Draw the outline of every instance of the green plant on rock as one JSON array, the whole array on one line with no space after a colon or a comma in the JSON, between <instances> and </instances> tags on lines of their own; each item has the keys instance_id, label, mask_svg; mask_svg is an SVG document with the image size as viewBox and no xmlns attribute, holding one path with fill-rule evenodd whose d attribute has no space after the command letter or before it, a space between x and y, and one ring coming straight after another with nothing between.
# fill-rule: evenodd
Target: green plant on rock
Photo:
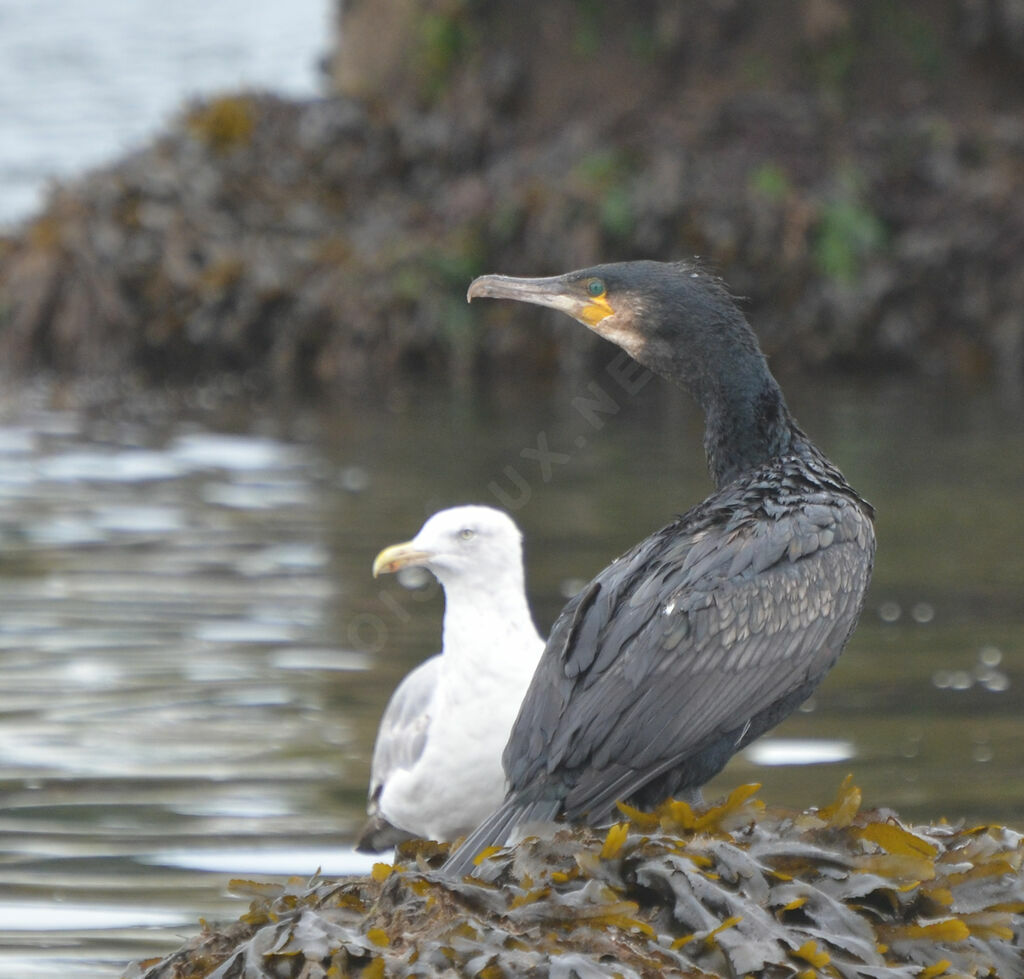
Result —
<instances>
[{"instance_id":1,"label":"green plant on rock","mask_svg":"<svg viewBox=\"0 0 1024 979\"><path fill-rule=\"evenodd\" d=\"M892 72L906 69L932 80L943 72L947 60L934 13L920 13L909 5L894 3L889 0L873 0L868 3L844 5L848 13L840 15L834 28L816 42L805 46L805 62L808 73L820 93L842 102L850 95L855 73L862 76L881 70Z\"/></svg>"},{"instance_id":2,"label":"green plant on rock","mask_svg":"<svg viewBox=\"0 0 1024 979\"><path fill-rule=\"evenodd\" d=\"M897 57L905 61L917 72L933 78L939 75L944 69L947 59L933 19L922 15L904 5L885 2L876 2L873 8L873 31L879 36L888 38L895 47Z\"/></svg>"},{"instance_id":3,"label":"green plant on rock","mask_svg":"<svg viewBox=\"0 0 1024 979\"><path fill-rule=\"evenodd\" d=\"M818 268L826 276L841 283L850 284L859 278L864 262L884 246L886 239L886 230L882 221L864 201L860 192L860 181L855 175L847 173L841 178L839 192L823 204L814 236L813 253Z\"/></svg>"},{"instance_id":4,"label":"green plant on rock","mask_svg":"<svg viewBox=\"0 0 1024 979\"><path fill-rule=\"evenodd\" d=\"M644 24L636 24L631 26L628 36L628 48L633 58L644 64L653 63L660 52L660 40L656 32L651 27Z\"/></svg>"},{"instance_id":5,"label":"green plant on rock","mask_svg":"<svg viewBox=\"0 0 1024 979\"><path fill-rule=\"evenodd\" d=\"M811 54L811 69L819 88L825 92L840 97L847 89L854 68L861 55L858 38L848 29L838 33Z\"/></svg>"},{"instance_id":6,"label":"green plant on rock","mask_svg":"<svg viewBox=\"0 0 1024 979\"><path fill-rule=\"evenodd\" d=\"M484 270L485 251L480 236L474 230L467 228L452 236L427 258L428 276L435 281L431 291L445 298L440 304L440 333L454 356L457 368L464 371L469 367L477 349L481 335L474 322L464 297L467 284Z\"/></svg>"},{"instance_id":7,"label":"green plant on rock","mask_svg":"<svg viewBox=\"0 0 1024 979\"><path fill-rule=\"evenodd\" d=\"M466 232L447 245L443 245L429 256L428 265L445 288L455 288L461 292L472 279L483 272L483 249L479 239L476 235Z\"/></svg>"},{"instance_id":8,"label":"green plant on rock","mask_svg":"<svg viewBox=\"0 0 1024 979\"><path fill-rule=\"evenodd\" d=\"M419 21L416 56L416 63L423 95L430 101L436 101L447 90L456 67L464 60L472 46L470 29L467 22L466 3L456 2L446 6L444 10L424 12Z\"/></svg>"},{"instance_id":9,"label":"green plant on rock","mask_svg":"<svg viewBox=\"0 0 1024 979\"><path fill-rule=\"evenodd\" d=\"M590 154L581 160L575 169L573 175L596 205L598 219L603 230L612 237L620 239L628 237L632 233L635 223L635 216L629 183L634 169L633 163L625 152L614 150L601 151Z\"/></svg>"},{"instance_id":10,"label":"green plant on rock","mask_svg":"<svg viewBox=\"0 0 1024 979\"><path fill-rule=\"evenodd\" d=\"M600 0L576 0L575 4L578 14L576 27L572 42L573 53L579 58L590 58L596 54L600 46L604 23L604 15L603 6Z\"/></svg>"},{"instance_id":11,"label":"green plant on rock","mask_svg":"<svg viewBox=\"0 0 1024 979\"><path fill-rule=\"evenodd\" d=\"M220 155L250 143L255 126L255 110L252 100L245 96L227 96L214 99L192 110L186 117L186 125L191 134Z\"/></svg>"},{"instance_id":12,"label":"green plant on rock","mask_svg":"<svg viewBox=\"0 0 1024 979\"><path fill-rule=\"evenodd\" d=\"M773 162L766 162L757 167L749 176L749 186L756 193L775 202L781 201L788 197L792 189L791 182L787 173L783 167Z\"/></svg>"}]
</instances>

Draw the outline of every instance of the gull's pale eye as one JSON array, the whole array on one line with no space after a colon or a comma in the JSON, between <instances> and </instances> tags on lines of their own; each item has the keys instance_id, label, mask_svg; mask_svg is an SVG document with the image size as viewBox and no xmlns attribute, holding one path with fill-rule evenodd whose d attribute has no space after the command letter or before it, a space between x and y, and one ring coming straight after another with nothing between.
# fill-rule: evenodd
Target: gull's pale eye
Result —
<instances>
[{"instance_id":1,"label":"gull's pale eye","mask_svg":"<svg viewBox=\"0 0 1024 979\"><path fill-rule=\"evenodd\" d=\"M598 278L592 278L587 283L586 288L589 295L593 298L598 298L605 294L606 288L602 279Z\"/></svg>"},{"instance_id":2,"label":"gull's pale eye","mask_svg":"<svg viewBox=\"0 0 1024 979\"><path fill-rule=\"evenodd\" d=\"M462 540L467 541L472 539L476 536L476 532L470 528L464 528L458 532L458 537Z\"/></svg>"}]
</instances>

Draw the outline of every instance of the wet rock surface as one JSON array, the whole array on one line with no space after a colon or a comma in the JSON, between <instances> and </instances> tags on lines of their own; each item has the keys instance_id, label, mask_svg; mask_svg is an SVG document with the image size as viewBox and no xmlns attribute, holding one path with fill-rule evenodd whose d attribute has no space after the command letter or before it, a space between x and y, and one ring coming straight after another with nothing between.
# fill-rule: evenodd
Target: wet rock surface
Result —
<instances>
[{"instance_id":1,"label":"wet rock surface","mask_svg":"<svg viewBox=\"0 0 1024 979\"><path fill-rule=\"evenodd\" d=\"M554 4L528 26L508 0L482 5L432 1L418 5L352 3L341 56L358 81L339 82L349 94L300 103L260 94L230 95L191 106L157 141L110 167L56 189L43 213L0 242L0 358L8 369L53 368L68 374L134 372L161 382L231 372L282 390L362 389L416 370L464 375L509 364L544 371L577 364L600 346L570 328L540 333L523 311L466 309L465 286L477 273L548 274L607 260L701 256L716 267L740 296L769 353L800 369L910 369L944 376L993 377L1018 388L1024 375L1024 168L1024 92L1018 3L857 4L838 0L793 0L756 9L723 0L698 0L682 19L675 3Z\"/></svg>"},{"instance_id":2,"label":"wet rock surface","mask_svg":"<svg viewBox=\"0 0 1024 979\"><path fill-rule=\"evenodd\" d=\"M406 844L396 865L378 864L371 878L275 885L235 882L235 888L256 898L240 921L220 929L207 926L197 938L162 961L136 964L126 974L132 978L459 975L502 976L612 976L919 977L1020 974L1024 966L1024 848L1020 835L1002 827L905 826L891 811L859 811L860 792L846 781L832 805L804 812L769 810L754 796L757 786L741 787L719 805L697 810L671 800L651 814L623 809L624 821L601 833L555 827L512 848L485 852L475 876L453 881L437 871L446 848L435 844Z\"/></svg>"}]
</instances>

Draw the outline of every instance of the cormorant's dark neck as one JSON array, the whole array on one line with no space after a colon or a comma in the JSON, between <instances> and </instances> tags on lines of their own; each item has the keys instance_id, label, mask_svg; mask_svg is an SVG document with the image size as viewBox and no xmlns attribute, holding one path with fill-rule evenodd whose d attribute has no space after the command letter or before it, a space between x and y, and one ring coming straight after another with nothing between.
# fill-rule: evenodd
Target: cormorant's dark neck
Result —
<instances>
[{"instance_id":1,"label":"cormorant's dark neck","mask_svg":"<svg viewBox=\"0 0 1024 979\"><path fill-rule=\"evenodd\" d=\"M728 484L737 477L791 451L796 442L807 442L790 414L781 391L770 371L754 334L739 310L722 302L708 302L703 295L700 302L688 303L676 311L677 321L687 324L676 333L670 329L661 335L662 342L649 344L642 352L648 367L689 390L705 413L706 425L704 443L709 470L718 488Z\"/></svg>"},{"instance_id":2,"label":"cormorant's dark neck","mask_svg":"<svg viewBox=\"0 0 1024 979\"><path fill-rule=\"evenodd\" d=\"M762 361L763 371L759 376L743 378L739 384L727 377L718 378L718 384L705 386L695 393L705 412L706 420L704 444L709 470L718 488L722 487L745 472L752 470L791 450L795 438L800 437L778 385Z\"/></svg>"}]
</instances>

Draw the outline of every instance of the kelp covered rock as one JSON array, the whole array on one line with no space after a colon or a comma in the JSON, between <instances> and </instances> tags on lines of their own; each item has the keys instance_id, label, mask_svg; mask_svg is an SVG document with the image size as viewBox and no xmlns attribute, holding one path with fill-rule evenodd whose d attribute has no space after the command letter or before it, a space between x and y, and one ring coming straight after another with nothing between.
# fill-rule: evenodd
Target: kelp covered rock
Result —
<instances>
[{"instance_id":1,"label":"kelp covered rock","mask_svg":"<svg viewBox=\"0 0 1024 979\"><path fill-rule=\"evenodd\" d=\"M704 812L672 799L650 814L623 807L624 821L603 832L556 826L511 848L484 852L475 876L453 881L436 870L448 848L433 844L408 844L395 867L380 863L369 878L284 886L235 883L257 897L241 921L220 930L208 928L187 946L159 962L136 965L127 975L149 979L434 975L626 977L684 976L859 977L1019 976L1024 973L1024 848L1021 835L1004 827L907 827L890 811L859 812L860 792L846 782L833 805L804 813L765 808L748 785Z\"/></svg>"},{"instance_id":2,"label":"kelp covered rock","mask_svg":"<svg viewBox=\"0 0 1024 979\"><path fill-rule=\"evenodd\" d=\"M150 146L53 192L43 212L0 241L0 368L123 377L127 370L159 383L222 374L281 390L375 389L413 371L469 376L476 370L547 369L582 359L569 331L539 342L529 318L500 310L468 312L463 301L468 280L491 269L538 275L622 259L704 257L744 296L768 352L784 350L789 367L910 367L933 374L1000 375L1010 387L1024 384L1024 284L1018 262L1024 243L1024 117L1019 70L991 55L1014 38L1020 0L902 5L806 0L757 5L718 0L550 1L537 18L510 0L347 0L337 75L355 76L335 98L291 101L253 93L222 96L191 106Z\"/></svg>"}]
</instances>

